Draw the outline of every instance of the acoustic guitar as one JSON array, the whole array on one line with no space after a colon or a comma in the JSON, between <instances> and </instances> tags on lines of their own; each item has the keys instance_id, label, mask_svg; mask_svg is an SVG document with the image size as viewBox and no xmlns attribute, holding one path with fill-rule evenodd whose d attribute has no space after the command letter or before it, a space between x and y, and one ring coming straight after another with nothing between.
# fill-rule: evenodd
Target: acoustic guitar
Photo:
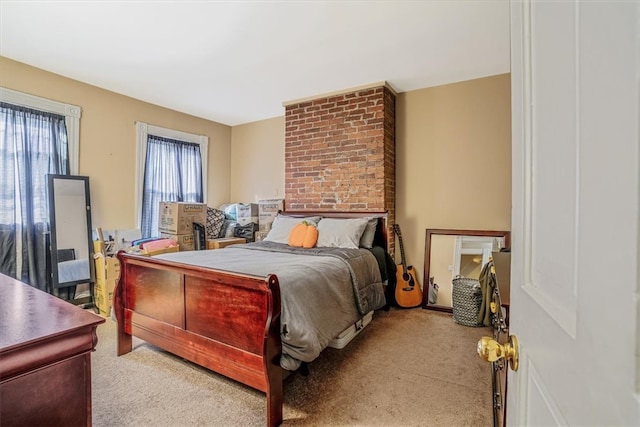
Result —
<instances>
[{"instance_id":1,"label":"acoustic guitar","mask_svg":"<svg viewBox=\"0 0 640 427\"><path fill-rule=\"evenodd\" d=\"M395 289L395 298L397 305L403 308L412 308L420 306L422 303L422 291L416 277L415 269L411 266L407 266L405 256L402 238L399 224L394 224L393 227L394 231L398 237L401 255L401 268L399 264L396 275L397 281Z\"/></svg>"}]
</instances>

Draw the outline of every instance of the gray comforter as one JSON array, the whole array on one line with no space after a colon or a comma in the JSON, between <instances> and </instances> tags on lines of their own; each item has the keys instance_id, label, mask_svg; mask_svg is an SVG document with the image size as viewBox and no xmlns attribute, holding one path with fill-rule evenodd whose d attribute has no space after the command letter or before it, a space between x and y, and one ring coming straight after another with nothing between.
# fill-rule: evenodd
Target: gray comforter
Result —
<instances>
[{"instance_id":1,"label":"gray comforter","mask_svg":"<svg viewBox=\"0 0 640 427\"><path fill-rule=\"evenodd\" d=\"M302 362L309 362L315 359L331 340L368 312L383 307L385 300L379 267L375 257L366 249L319 248L307 249L294 248L287 245L270 242L257 242L243 245L235 245L216 250L181 252L159 255L158 258L224 270L262 276L275 273L279 280L281 295L281 335L283 347L281 366L289 370L296 370Z\"/></svg>"}]
</instances>

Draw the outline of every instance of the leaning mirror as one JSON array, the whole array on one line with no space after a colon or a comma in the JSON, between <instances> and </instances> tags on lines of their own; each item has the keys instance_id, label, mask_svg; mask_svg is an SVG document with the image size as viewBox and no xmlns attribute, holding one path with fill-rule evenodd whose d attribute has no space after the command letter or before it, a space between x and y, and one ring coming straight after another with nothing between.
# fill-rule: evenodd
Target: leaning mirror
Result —
<instances>
[{"instance_id":1,"label":"leaning mirror","mask_svg":"<svg viewBox=\"0 0 640 427\"><path fill-rule=\"evenodd\" d=\"M494 252L510 248L510 231L435 229L427 229L425 243L424 280L423 308L449 312L452 312L452 281L456 276L478 279L483 268Z\"/></svg>"},{"instance_id":2,"label":"leaning mirror","mask_svg":"<svg viewBox=\"0 0 640 427\"><path fill-rule=\"evenodd\" d=\"M89 190L89 178L85 176L55 175L48 175L48 180L50 227L50 266L51 288L56 296L60 288L69 288L81 284L92 284L94 279L91 214Z\"/></svg>"}]
</instances>

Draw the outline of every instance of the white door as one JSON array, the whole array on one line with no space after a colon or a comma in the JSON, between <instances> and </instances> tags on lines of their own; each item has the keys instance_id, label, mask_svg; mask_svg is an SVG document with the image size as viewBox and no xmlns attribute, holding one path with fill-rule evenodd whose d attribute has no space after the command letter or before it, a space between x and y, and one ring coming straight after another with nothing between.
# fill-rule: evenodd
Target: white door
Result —
<instances>
[{"instance_id":1,"label":"white door","mask_svg":"<svg viewBox=\"0 0 640 427\"><path fill-rule=\"evenodd\" d=\"M612 426L627 425L640 426L640 360L639 235L640 23L639 1L511 1L513 179L511 309L510 330L520 341L520 366L517 372L509 371L507 426Z\"/></svg>"}]
</instances>

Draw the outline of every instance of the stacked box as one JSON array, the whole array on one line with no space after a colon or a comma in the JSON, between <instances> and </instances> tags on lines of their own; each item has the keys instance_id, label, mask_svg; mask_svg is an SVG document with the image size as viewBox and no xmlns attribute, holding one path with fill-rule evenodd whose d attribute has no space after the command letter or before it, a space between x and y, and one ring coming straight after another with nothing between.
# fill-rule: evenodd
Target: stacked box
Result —
<instances>
[{"instance_id":1,"label":"stacked box","mask_svg":"<svg viewBox=\"0 0 640 427\"><path fill-rule=\"evenodd\" d=\"M258 202L258 216L259 232L268 232L271 228L273 222L279 211L284 210L284 199L271 199L267 200L262 200Z\"/></svg>"},{"instance_id":2,"label":"stacked box","mask_svg":"<svg viewBox=\"0 0 640 427\"><path fill-rule=\"evenodd\" d=\"M258 205L254 203L244 204L240 203L236 205L237 223L241 226L247 225L251 223L258 223Z\"/></svg>"},{"instance_id":3,"label":"stacked box","mask_svg":"<svg viewBox=\"0 0 640 427\"><path fill-rule=\"evenodd\" d=\"M263 241L266 237L268 235L268 231L256 231L254 234L254 241L256 242Z\"/></svg>"},{"instance_id":4,"label":"stacked box","mask_svg":"<svg viewBox=\"0 0 640 427\"><path fill-rule=\"evenodd\" d=\"M158 227L162 237L177 240L180 251L185 251L194 250L195 248L193 223L201 224L205 229L206 234L207 205L203 203L173 202L160 202L160 215Z\"/></svg>"},{"instance_id":5,"label":"stacked box","mask_svg":"<svg viewBox=\"0 0 640 427\"><path fill-rule=\"evenodd\" d=\"M111 257L98 256L95 260L95 267L96 281L94 290L97 307L101 316L110 316L114 290L120 275L120 264L117 258Z\"/></svg>"},{"instance_id":6,"label":"stacked box","mask_svg":"<svg viewBox=\"0 0 640 427\"><path fill-rule=\"evenodd\" d=\"M195 249L195 243L193 234L176 234L161 232L160 237L164 238L173 239L178 243L179 251L190 251Z\"/></svg>"},{"instance_id":7,"label":"stacked box","mask_svg":"<svg viewBox=\"0 0 640 427\"><path fill-rule=\"evenodd\" d=\"M160 208L158 228L160 232L178 235L193 234L193 223L199 223L206 227L207 204L201 203L175 202L160 202Z\"/></svg>"}]
</instances>

